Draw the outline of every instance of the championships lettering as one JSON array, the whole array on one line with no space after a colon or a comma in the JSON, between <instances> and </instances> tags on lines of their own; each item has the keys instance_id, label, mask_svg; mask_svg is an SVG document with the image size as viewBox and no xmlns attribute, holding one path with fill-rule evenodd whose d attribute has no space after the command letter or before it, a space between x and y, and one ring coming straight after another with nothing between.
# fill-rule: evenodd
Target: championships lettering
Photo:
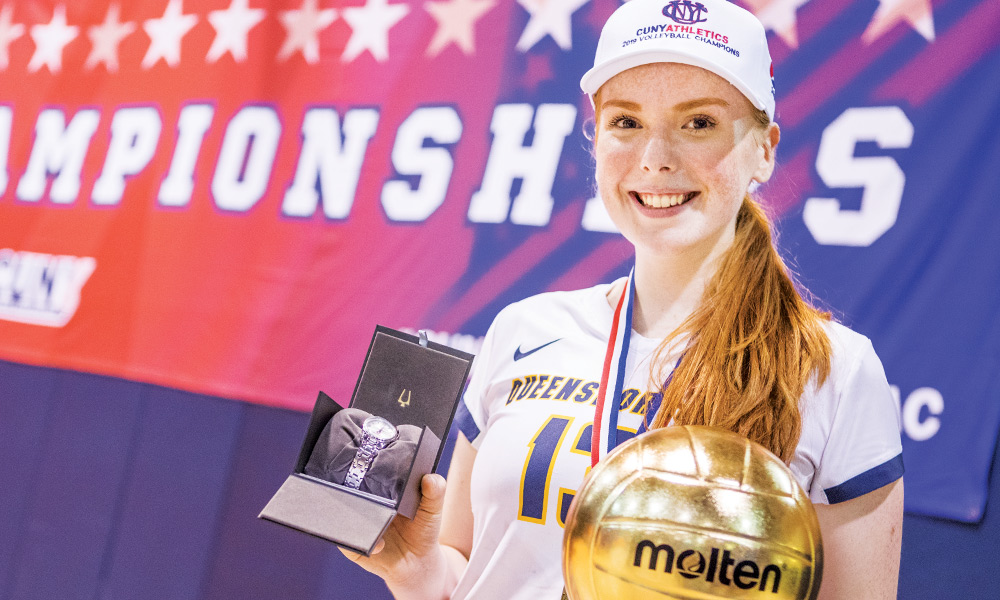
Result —
<instances>
[{"instance_id":1,"label":"championships lettering","mask_svg":"<svg viewBox=\"0 0 1000 600\"><path fill-rule=\"evenodd\" d=\"M116 207L122 203L132 179L149 169L157 169L158 189L150 195L159 207L175 210L189 208L199 185L223 215L250 212L268 192L280 198L280 215L289 218L310 218L320 212L328 219L340 221L350 216L370 144L380 125L380 109L317 107L305 108L295 133L283 131L283 123L296 121L274 104L247 104L223 121L210 103L190 103L179 108L175 123L164 123L166 116L157 105L117 107L110 116L101 108L46 107L37 114L32 128L11 105L0 105L0 196L11 195L25 203L73 204L87 196L94 207ZM479 189L468 198L468 219L472 222L544 226L550 222L554 202L552 191L566 138L577 129L575 104L502 104L495 107L490 129L493 138ZM464 125L454 106L425 106L416 109L396 127L387 177L374 192L390 221L422 222L445 202L457 158L452 148L462 138ZM582 229L613 232L610 221L584 216ZM11 140L33 139L26 156L11 156ZM94 163L93 153L104 152L99 173L84 172L85 165ZM91 147L98 130L108 128L106 148ZM211 172L205 173L202 156L215 160ZM514 198L515 182L522 184Z\"/></svg>"}]
</instances>

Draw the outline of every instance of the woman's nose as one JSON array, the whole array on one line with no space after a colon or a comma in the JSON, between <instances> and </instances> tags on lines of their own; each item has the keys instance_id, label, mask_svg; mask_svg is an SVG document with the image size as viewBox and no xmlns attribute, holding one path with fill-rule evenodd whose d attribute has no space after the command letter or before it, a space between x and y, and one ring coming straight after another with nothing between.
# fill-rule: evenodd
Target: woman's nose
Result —
<instances>
[{"instance_id":1,"label":"woman's nose","mask_svg":"<svg viewBox=\"0 0 1000 600\"><path fill-rule=\"evenodd\" d=\"M654 133L653 132L647 139L642 158L642 167L644 171L651 172L669 171L676 168L676 155L674 146L666 133Z\"/></svg>"}]
</instances>

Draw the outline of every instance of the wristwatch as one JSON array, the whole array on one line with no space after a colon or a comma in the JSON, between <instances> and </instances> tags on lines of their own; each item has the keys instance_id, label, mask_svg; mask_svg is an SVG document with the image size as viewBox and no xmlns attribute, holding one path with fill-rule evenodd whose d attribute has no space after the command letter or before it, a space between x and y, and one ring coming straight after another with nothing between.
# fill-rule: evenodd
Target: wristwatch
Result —
<instances>
[{"instance_id":1,"label":"wristwatch","mask_svg":"<svg viewBox=\"0 0 1000 600\"><path fill-rule=\"evenodd\" d=\"M372 463L379 452L398 437L397 428L387 420L378 416L370 416L363 423L359 447L346 476L344 484L348 488L360 489L360 485Z\"/></svg>"}]
</instances>

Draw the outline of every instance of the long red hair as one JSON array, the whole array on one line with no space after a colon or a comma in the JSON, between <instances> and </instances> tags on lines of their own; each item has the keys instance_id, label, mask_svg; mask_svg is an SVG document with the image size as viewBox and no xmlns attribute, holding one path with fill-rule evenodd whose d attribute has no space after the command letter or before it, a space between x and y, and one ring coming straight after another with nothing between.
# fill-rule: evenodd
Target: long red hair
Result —
<instances>
[{"instance_id":1,"label":"long red hair","mask_svg":"<svg viewBox=\"0 0 1000 600\"><path fill-rule=\"evenodd\" d=\"M738 212L734 242L722 257L719 268L706 287L700 307L660 345L653 362L655 381L664 382L658 368L672 342L684 333L690 336L681 360L663 393L661 406L652 420L653 428L674 424L709 425L733 431L763 445L787 463L791 460L801 432L800 397L813 376L819 385L829 376L831 344L822 324L831 317L807 303L798 291L773 242L770 223L762 208L747 194Z\"/></svg>"}]
</instances>

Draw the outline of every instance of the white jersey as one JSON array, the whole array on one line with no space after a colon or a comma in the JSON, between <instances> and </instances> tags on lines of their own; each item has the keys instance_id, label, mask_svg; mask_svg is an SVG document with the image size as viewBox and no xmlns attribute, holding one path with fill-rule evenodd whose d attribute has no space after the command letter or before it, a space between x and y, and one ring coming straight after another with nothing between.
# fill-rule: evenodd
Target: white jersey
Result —
<instances>
[{"instance_id":1,"label":"white jersey","mask_svg":"<svg viewBox=\"0 0 1000 600\"><path fill-rule=\"evenodd\" d=\"M541 294L503 308L487 332L457 421L477 452L471 478L471 503L474 516L473 544L469 564L452 598L482 600L558 600L562 591L561 546L567 509L590 466L591 434L598 388L614 313L606 299L609 283L584 290ZM898 412L880 362L867 338L832 322L826 327L833 349L830 375L821 387L809 386L802 397L802 432L790 468L814 503L835 503L857 497L898 479L903 474ZM636 433L644 419L646 406L657 386L650 384L650 362L660 341L631 333L619 422L619 444ZM679 352L665 358L676 365Z\"/></svg>"}]
</instances>

